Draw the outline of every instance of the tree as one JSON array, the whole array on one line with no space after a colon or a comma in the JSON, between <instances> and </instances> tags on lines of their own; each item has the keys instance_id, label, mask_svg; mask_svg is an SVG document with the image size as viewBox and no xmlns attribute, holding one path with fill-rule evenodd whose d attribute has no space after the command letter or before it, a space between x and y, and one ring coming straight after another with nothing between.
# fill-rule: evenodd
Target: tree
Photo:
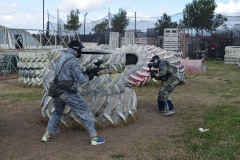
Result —
<instances>
[{"instance_id":1,"label":"tree","mask_svg":"<svg viewBox=\"0 0 240 160\"><path fill-rule=\"evenodd\" d=\"M192 28L192 24L194 24L194 19L196 19L194 12L195 12L194 9L193 5L191 4L186 4L185 9L183 11L183 20L180 22L182 25L183 26L186 28L192 29L190 28Z\"/></svg>"},{"instance_id":2,"label":"tree","mask_svg":"<svg viewBox=\"0 0 240 160\"><path fill-rule=\"evenodd\" d=\"M213 28L215 29L220 26L224 24L225 21L228 21L228 19L220 14L217 14L214 20L213 24Z\"/></svg>"},{"instance_id":3,"label":"tree","mask_svg":"<svg viewBox=\"0 0 240 160\"><path fill-rule=\"evenodd\" d=\"M223 23L226 19L220 16L216 16L218 17L214 18L214 11L217 5L216 6L215 0L193 0L192 3L190 3L186 5L184 10L183 11L183 19L182 23L184 26L185 27L191 29L195 29L198 35L199 30L201 30L211 31L218 25Z\"/></svg>"},{"instance_id":4,"label":"tree","mask_svg":"<svg viewBox=\"0 0 240 160\"><path fill-rule=\"evenodd\" d=\"M79 22L79 15L80 13L78 9L76 10L71 10L70 15L67 15L67 24L64 24L64 28L68 30L73 30L75 31L79 29L77 28L81 27L81 24Z\"/></svg>"},{"instance_id":5,"label":"tree","mask_svg":"<svg viewBox=\"0 0 240 160\"><path fill-rule=\"evenodd\" d=\"M202 34L203 34L203 30L210 31L213 29L214 17L214 9L215 11L217 4L216 6L215 0L198 0L197 2L199 3L195 3L196 7L195 5L196 9L198 5L199 9L199 13L201 14L198 14L199 16L200 21L197 21L201 24L199 25L201 30L202 30Z\"/></svg>"},{"instance_id":6,"label":"tree","mask_svg":"<svg viewBox=\"0 0 240 160\"><path fill-rule=\"evenodd\" d=\"M112 21L111 19L111 23L112 31L121 33L122 34L123 34L125 30L129 23L129 20L126 15L127 15L127 12L125 10L119 9L119 13L113 16Z\"/></svg>"},{"instance_id":7,"label":"tree","mask_svg":"<svg viewBox=\"0 0 240 160\"><path fill-rule=\"evenodd\" d=\"M164 34L164 28L174 28L178 27L178 26L177 22L172 22L171 20L171 16L168 16L165 12L162 17L160 18L162 19L157 19L159 20L155 23L155 27L154 30L157 31L159 36L163 36Z\"/></svg>"},{"instance_id":8,"label":"tree","mask_svg":"<svg viewBox=\"0 0 240 160\"><path fill-rule=\"evenodd\" d=\"M95 34L100 35L100 36L104 35L108 32L109 28L109 20L108 19L104 19L104 21L98 24L96 24L92 30L93 32L94 30Z\"/></svg>"}]
</instances>

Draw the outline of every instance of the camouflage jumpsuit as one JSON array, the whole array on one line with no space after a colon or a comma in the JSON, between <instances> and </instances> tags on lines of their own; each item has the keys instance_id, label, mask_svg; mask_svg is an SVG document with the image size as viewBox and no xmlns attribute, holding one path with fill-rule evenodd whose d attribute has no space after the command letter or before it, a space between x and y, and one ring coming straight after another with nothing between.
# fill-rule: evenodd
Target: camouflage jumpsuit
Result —
<instances>
[{"instance_id":1,"label":"camouflage jumpsuit","mask_svg":"<svg viewBox=\"0 0 240 160\"><path fill-rule=\"evenodd\" d=\"M171 64L167 61L163 59L162 59L159 64L159 72L158 70L159 77L156 78L159 79L165 79L163 83L163 85L160 89L158 95L158 102L163 103L171 101L170 94L176 87L182 83L184 83L186 82L184 76L184 67L182 66L179 68ZM173 105L172 108L173 110Z\"/></svg>"}]
</instances>

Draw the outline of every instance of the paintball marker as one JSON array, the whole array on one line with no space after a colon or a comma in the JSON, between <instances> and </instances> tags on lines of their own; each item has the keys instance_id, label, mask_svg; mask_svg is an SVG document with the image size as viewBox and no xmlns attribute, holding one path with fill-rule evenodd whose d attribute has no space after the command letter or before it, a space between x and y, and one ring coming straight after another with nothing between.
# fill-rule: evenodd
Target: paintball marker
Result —
<instances>
[{"instance_id":1,"label":"paintball marker","mask_svg":"<svg viewBox=\"0 0 240 160\"><path fill-rule=\"evenodd\" d=\"M167 73L166 75L160 77L156 77L156 75L158 72L158 70L152 70L151 68L153 67L153 63L151 62L149 63L148 64L149 69L151 76L151 78L153 78L157 80L162 80L163 83L163 81L167 81L167 79L170 78L168 77L172 75Z\"/></svg>"},{"instance_id":2,"label":"paintball marker","mask_svg":"<svg viewBox=\"0 0 240 160\"><path fill-rule=\"evenodd\" d=\"M151 78L156 78L156 77L155 73L156 75L158 71L156 70L152 70L153 64L152 62L151 62L146 65L150 68L149 69L151 76Z\"/></svg>"},{"instance_id":3,"label":"paintball marker","mask_svg":"<svg viewBox=\"0 0 240 160\"><path fill-rule=\"evenodd\" d=\"M83 72L89 76L89 80L93 79L94 76L99 76L98 73L99 71L108 68L106 67L103 68L102 66L100 69L100 65L105 61L101 60L99 60L93 64L97 67L95 68L89 68L85 70L87 71Z\"/></svg>"}]
</instances>

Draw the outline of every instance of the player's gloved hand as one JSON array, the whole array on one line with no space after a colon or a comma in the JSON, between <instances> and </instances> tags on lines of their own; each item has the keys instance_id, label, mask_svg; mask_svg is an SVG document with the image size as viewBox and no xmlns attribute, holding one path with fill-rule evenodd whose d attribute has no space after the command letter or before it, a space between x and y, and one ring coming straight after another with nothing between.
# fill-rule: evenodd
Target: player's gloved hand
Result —
<instances>
[{"instance_id":1,"label":"player's gloved hand","mask_svg":"<svg viewBox=\"0 0 240 160\"><path fill-rule=\"evenodd\" d=\"M89 73L88 74L89 80L91 80L95 77L93 76L97 76L99 75L95 72L91 72Z\"/></svg>"},{"instance_id":2,"label":"player's gloved hand","mask_svg":"<svg viewBox=\"0 0 240 160\"><path fill-rule=\"evenodd\" d=\"M78 89L76 88L70 88L68 92L71 93L77 93L78 91Z\"/></svg>"},{"instance_id":3,"label":"player's gloved hand","mask_svg":"<svg viewBox=\"0 0 240 160\"><path fill-rule=\"evenodd\" d=\"M156 77L155 73L151 73L151 78L156 78Z\"/></svg>"}]
</instances>

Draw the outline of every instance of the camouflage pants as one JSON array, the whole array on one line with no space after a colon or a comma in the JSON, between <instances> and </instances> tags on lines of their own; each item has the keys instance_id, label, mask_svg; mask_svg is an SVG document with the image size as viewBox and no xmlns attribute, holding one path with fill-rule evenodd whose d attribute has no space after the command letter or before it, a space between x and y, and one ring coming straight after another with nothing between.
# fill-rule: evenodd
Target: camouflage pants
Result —
<instances>
[{"instance_id":1,"label":"camouflage pants","mask_svg":"<svg viewBox=\"0 0 240 160\"><path fill-rule=\"evenodd\" d=\"M172 91L178 86L180 81L179 81L177 77L173 76L170 76L167 81L163 83L163 85L160 89L158 95L158 101L162 101L165 102L171 100L170 96L169 96Z\"/></svg>"}]
</instances>

